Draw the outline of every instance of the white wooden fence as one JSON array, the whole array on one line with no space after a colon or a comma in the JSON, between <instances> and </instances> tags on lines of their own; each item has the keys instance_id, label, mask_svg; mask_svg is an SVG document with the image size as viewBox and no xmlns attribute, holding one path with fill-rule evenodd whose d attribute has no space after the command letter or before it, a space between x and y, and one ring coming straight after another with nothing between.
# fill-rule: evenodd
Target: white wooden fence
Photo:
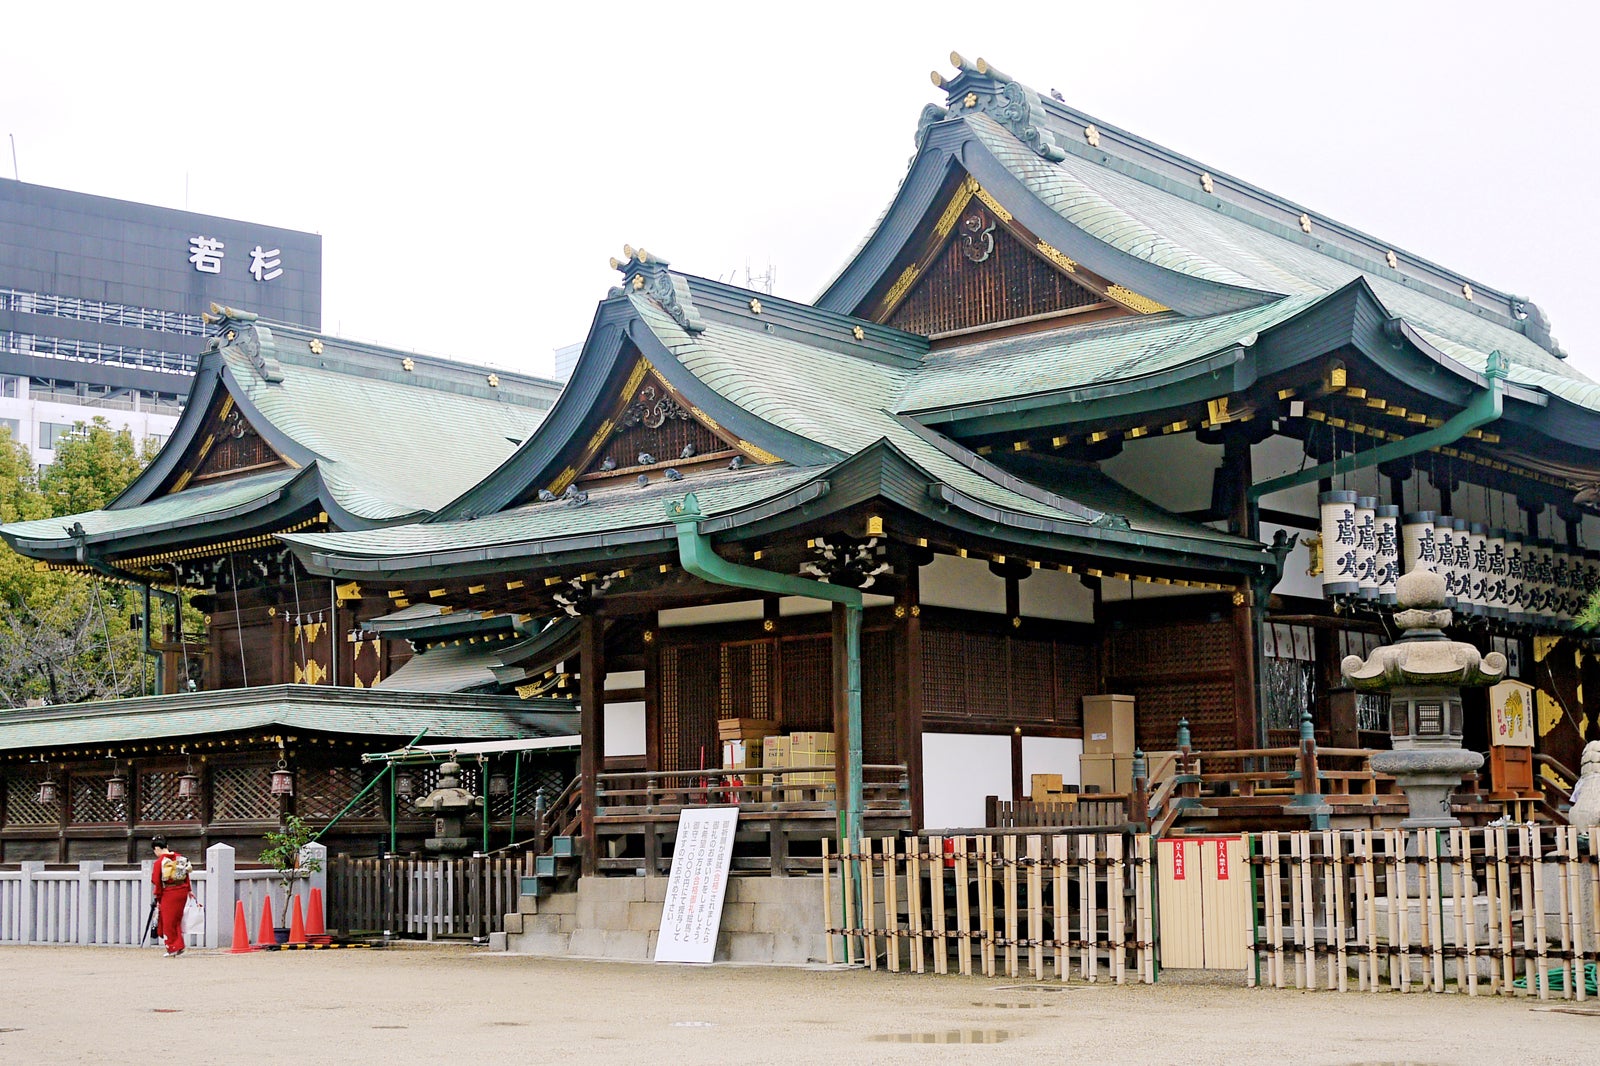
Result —
<instances>
[{"instance_id":1,"label":"white wooden fence","mask_svg":"<svg viewBox=\"0 0 1600 1066\"><path fill-rule=\"evenodd\" d=\"M0 944L138 946L146 930L151 908L151 860L145 860L136 867L86 861L72 866L32 862L0 866ZM257 932L263 899L271 899L275 923L282 912L283 896L277 872L269 869L237 869L233 847L220 843L207 849L205 868L193 870L190 888L206 909L205 933L187 937L191 947L232 947L236 902L244 902L247 925L252 940ZM312 843L303 854L322 860L323 869L301 883L305 892L316 886L326 897L326 847Z\"/></svg>"}]
</instances>

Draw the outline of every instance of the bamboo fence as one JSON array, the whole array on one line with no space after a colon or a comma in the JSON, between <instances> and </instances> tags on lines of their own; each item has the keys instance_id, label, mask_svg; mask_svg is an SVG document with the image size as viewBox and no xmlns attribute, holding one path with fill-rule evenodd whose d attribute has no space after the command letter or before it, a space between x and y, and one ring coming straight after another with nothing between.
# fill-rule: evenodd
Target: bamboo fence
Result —
<instances>
[{"instance_id":1,"label":"bamboo fence","mask_svg":"<svg viewBox=\"0 0 1600 1066\"><path fill-rule=\"evenodd\" d=\"M1600 861L1592 838L1586 848L1577 828L1562 826L1509 826L1471 829L1268 832L1251 836L1253 909L1247 920L1254 959L1247 969L1248 982L1283 988L1515 995L1588 999L1600 954Z\"/></svg>"},{"instance_id":2,"label":"bamboo fence","mask_svg":"<svg viewBox=\"0 0 1600 1066\"><path fill-rule=\"evenodd\" d=\"M824 840L822 863L825 912L837 926L828 930L828 962L849 961L898 972L1020 977L1044 979L1153 983L1155 979L1154 924L1149 837L1112 834L1066 835L1003 833L978 836L861 839L843 853Z\"/></svg>"}]
</instances>

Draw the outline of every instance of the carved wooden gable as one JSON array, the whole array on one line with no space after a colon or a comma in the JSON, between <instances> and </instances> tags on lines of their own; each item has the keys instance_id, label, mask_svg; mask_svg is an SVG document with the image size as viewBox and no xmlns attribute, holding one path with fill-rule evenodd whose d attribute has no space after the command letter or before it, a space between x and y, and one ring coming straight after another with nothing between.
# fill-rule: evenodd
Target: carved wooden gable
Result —
<instances>
[{"instance_id":1,"label":"carved wooden gable","mask_svg":"<svg viewBox=\"0 0 1600 1066\"><path fill-rule=\"evenodd\" d=\"M779 458L726 432L677 393L642 355L637 356L634 365L609 405L597 409L609 411L568 465L546 488L559 495L575 482L588 489L590 483L621 479L634 480L642 474L658 477L663 467L686 473L690 468L714 464L725 467L737 457L741 462L776 463Z\"/></svg>"},{"instance_id":2,"label":"carved wooden gable","mask_svg":"<svg viewBox=\"0 0 1600 1066\"><path fill-rule=\"evenodd\" d=\"M1168 310L1159 304L1091 272L1026 228L972 177L963 177L954 185L938 218L930 216L904 253L906 261L893 282L857 310L857 314L903 329L932 336L990 326L1031 321L1086 311L1098 312L1096 317Z\"/></svg>"},{"instance_id":3,"label":"carved wooden gable","mask_svg":"<svg viewBox=\"0 0 1600 1066\"><path fill-rule=\"evenodd\" d=\"M196 437L196 445L185 459L181 472L172 484L171 492L180 491L186 487L257 473L290 465L264 440L239 409L231 395L224 394L213 406Z\"/></svg>"}]
</instances>

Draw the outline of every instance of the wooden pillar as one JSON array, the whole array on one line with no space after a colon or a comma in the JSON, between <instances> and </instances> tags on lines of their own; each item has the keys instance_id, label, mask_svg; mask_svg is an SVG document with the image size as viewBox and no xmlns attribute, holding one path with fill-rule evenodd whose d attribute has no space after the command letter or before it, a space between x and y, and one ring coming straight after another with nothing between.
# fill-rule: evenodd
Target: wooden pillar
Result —
<instances>
[{"instance_id":1,"label":"wooden pillar","mask_svg":"<svg viewBox=\"0 0 1600 1066\"><path fill-rule=\"evenodd\" d=\"M1252 748L1258 746L1257 676L1258 662L1257 634L1254 615L1257 610L1265 611L1265 602L1257 606L1254 602L1256 593L1250 584L1232 592L1234 604L1231 615L1235 656L1233 680L1233 698L1235 713L1234 746L1238 748Z\"/></svg>"},{"instance_id":2,"label":"wooden pillar","mask_svg":"<svg viewBox=\"0 0 1600 1066\"><path fill-rule=\"evenodd\" d=\"M839 603L831 603L831 661L833 724L835 755L834 779L836 811L844 811L844 796L849 781L848 744L849 730L848 678L848 656L845 606Z\"/></svg>"},{"instance_id":3,"label":"wooden pillar","mask_svg":"<svg viewBox=\"0 0 1600 1066\"><path fill-rule=\"evenodd\" d=\"M1023 758L1023 740L1020 725L1013 728L1010 740L1012 798L1013 805L1019 805L1027 793L1024 783Z\"/></svg>"},{"instance_id":4,"label":"wooden pillar","mask_svg":"<svg viewBox=\"0 0 1600 1066\"><path fill-rule=\"evenodd\" d=\"M595 819L597 803L597 777L603 764L605 663L604 658L605 619L592 615L583 615L580 624L580 720L581 828L583 840L582 873L590 876L597 871L598 847Z\"/></svg>"},{"instance_id":5,"label":"wooden pillar","mask_svg":"<svg viewBox=\"0 0 1600 1066\"><path fill-rule=\"evenodd\" d=\"M922 829L924 804L922 758L923 684L919 567L913 559L908 563L905 583L897 609L898 633L896 665L895 705L901 758L907 768L911 825L914 830Z\"/></svg>"},{"instance_id":6,"label":"wooden pillar","mask_svg":"<svg viewBox=\"0 0 1600 1066\"><path fill-rule=\"evenodd\" d=\"M659 632L654 626L656 616L651 614L644 635L643 653L644 665L644 685L646 753L646 770L653 772L662 771L661 700L661 656Z\"/></svg>"}]
</instances>

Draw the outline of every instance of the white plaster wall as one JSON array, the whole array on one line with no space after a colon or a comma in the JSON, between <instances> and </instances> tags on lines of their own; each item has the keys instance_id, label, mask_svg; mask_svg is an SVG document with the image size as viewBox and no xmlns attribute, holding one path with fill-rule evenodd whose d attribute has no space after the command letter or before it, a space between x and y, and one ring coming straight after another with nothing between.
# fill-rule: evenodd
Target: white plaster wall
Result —
<instances>
[{"instance_id":1,"label":"white plaster wall","mask_svg":"<svg viewBox=\"0 0 1600 1066\"><path fill-rule=\"evenodd\" d=\"M1091 591L1084 586L1077 575L1055 570L1038 569L1019 583L1019 603L1021 614L1025 617L1074 622L1092 623L1094 599Z\"/></svg>"},{"instance_id":2,"label":"white plaster wall","mask_svg":"<svg viewBox=\"0 0 1600 1066\"><path fill-rule=\"evenodd\" d=\"M1099 464L1103 472L1127 488L1168 510L1182 512L1209 507L1211 500L1212 474L1221 461L1222 447L1201 444L1191 433L1126 440L1120 454Z\"/></svg>"},{"instance_id":3,"label":"white plaster wall","mask_svg":"<svg viewBox=\"0 0 1600 1066\"><path fill-rule=\"evenodd\" d=\"M1045 737L1023 737L1022 742L1023 786L1025 790L1031 790L1033 774L1061 774L1064 784L1081 784L1080 769L1083 744L1082 739Z\"/></svg>"},{"instance_id":4,"label":"white plaster wall","mask_svg":"<svg viewBox=\"0 0 1600 1066\"><path fill-rule=\"evenodd\" d=\"M812 614L829 613L832 605L830 601L809 597L780 597L779 602L779 617ZM893 605L893 597L868 592L863 592L863 608L870 608Z\"/></svg>"},{"instance_id":5,"label":"white plaster wall","mask_svg":"<svg viewBox=\"0 0 1600 1066\"><path fill-rule=\"evenodd\" d=\"M609 757L644 755L646 751L645 732L645 703L640 701L607 704L604 709L604 756Z\"/></svg>"},{"instance_id":6,"label":"white plaster wall","mask_svg":"<svg viewBox=\"0 0 1600 1066\"><path fill-rule=\"evenodd\" d=\"M1202 590L1182 586L1129 582L1105 576L1102 580L1102 602L1125 602L1131 600L1141 602L1153 599L1206 594L1215 594L1215 590Z\"/></svg>"},{"instance_id":7,"label":"white plaster wall","mask_svg":"<svg viewBox=\"0 0 1600 1066\"><path fill-rule=\"evenodd\" d=\"M682 608L668 609L658 612L658 627L663 628L711 624L725 622L759 620L763 617L763 605L760 599Z\"/></svg>"},{"instance_id":8,"label":"white plaster wall","mask_svg":"<svg viewBox=\"0 0 1600 1066\"><path fill-rule=\"evenodd\" d=\"M982 827L985 820L984 800L989 795L1011 797L1011 737L987 735L923 733L924 825L930 829Z\"/></svg>"},{"instance_id":9,"label":"white plaster wall","mask_svg":"<svg viewBox=\"0 0 1600 1066\"><path fill-rule=\"evenodd\" d=\"M931 563L920 570L920 600L923 605L947 607L1001 614L1005 613L1005 581L990 571L987 561L946 555L936 555Z\"/></svg>"},{"instance_id":10,"label":"white plaster wall","mask_svg":"<svg viewBox=\"0 0 1600 1066\"><path fill-rule=\"evenodd\" d=\"M609 672L606 677L604 688L608 690L641 689L645 686L645 674L643 670L635 671Z\"/></svg>"},{"instance_id":11,"label":"white plaster wall","mask_svg":"<svg viewBox=\"0 0 1600 1066\"><path fill-rule=\"evenodd\" d=\"M1275 436L1251 446L1252 477L1258 483L1314 465L1305 455L1301 442L1295 438ZM1269 494L1261 499L1260 507L1311 516L1317 515L1317 487L1315 481Z\"/></svg>"}]
</instances>

